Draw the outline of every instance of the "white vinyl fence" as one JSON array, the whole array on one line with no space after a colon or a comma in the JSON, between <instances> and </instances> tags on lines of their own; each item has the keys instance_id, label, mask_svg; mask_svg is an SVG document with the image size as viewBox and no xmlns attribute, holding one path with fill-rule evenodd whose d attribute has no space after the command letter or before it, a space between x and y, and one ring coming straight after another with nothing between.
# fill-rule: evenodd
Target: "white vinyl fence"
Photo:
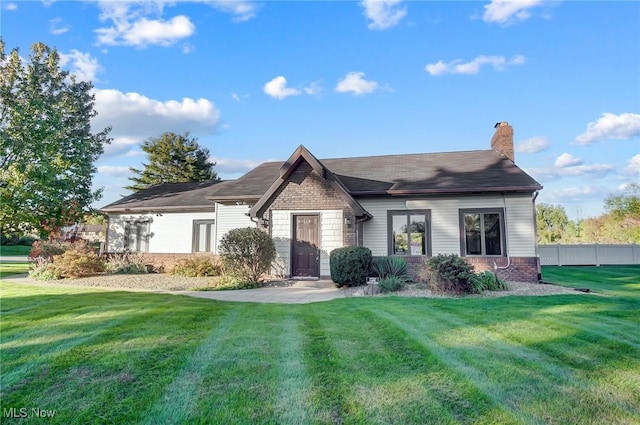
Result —
<instances>
[{"instance_id":1,"label":"white vinyl fence","mask_svg":"<svg viewBox=\"0 0 640 425\"><path fill-rule=\"evenodd\" d=\"M539 245L539 252L541 265L555 265L559 266L580 265L629 265L640 264L640 245L635 244L627 245L599 244L577 245L558 245Z\"/></svg>"}]
</instances>

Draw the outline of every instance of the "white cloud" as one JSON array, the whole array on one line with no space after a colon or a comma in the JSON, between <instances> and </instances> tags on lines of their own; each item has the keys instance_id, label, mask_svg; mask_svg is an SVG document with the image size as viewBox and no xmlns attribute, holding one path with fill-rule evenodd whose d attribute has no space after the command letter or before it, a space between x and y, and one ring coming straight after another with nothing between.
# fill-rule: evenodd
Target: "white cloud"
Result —
<instances>
[{"instance_id":1,"label":"white cloud","mask_svg":"<svg viewBox=\"0 0 640 425\"><path fill-rule=\"evenodd\" d=\"M121 45L143 47L150 45L170 46L179 40L191 36L196 28L187 16L179 15L167 21L161 19L151 20L143 17L133 23L129 22L124 22L116 23L115 27L96 29L99 44L114 45Z\"/></svg>"},{"instance_id":2,"label":"white cloud","mask_svg":"<svg viewBox=\"0 0 640 425\"><path fill-rule=\"evenodd\" d=\"M523 153L537 153L549 149L550 145L546 137L542 136L536 136L531 138L523 140L517 143L515 148L516 152Z\"/></svg>"},{"instance_id":3,"label":"white cloud","mask_svg":"<svg viewBox=\"0 0 640 425\"><path fill-rule=\"evenodd\" d=\"M587 145L597 141L615 139L628 139L640 135L640 114L628 113L623 113L618 115L611 113L603 113L602 117L595 121L588 123L586 132L577 136L575 142L580 145Z\"/></svg>"},{"instance_id":4,"label":"white cloud","mask_svg":"<svg viewBox=\"0 0 640 425\"><path fill-rule=\"evenodd\" d=\"M601 178L615 172L615 166L608 164L582 164L578 165L568 165L561 167L557 166L553 167L535 168L527 168L526 172L530 174L538 180L547 181L556 180L563 177Z\"/></svg>"},{"instance_id":5,"label":"white cloud","mask_svg":"<svg viewBox=\"0 0 640 425\"><path fill-rule=\"evenodd\" d=\"M301 91L297 89L286 87L287 81L284 76L278 76L266 83L263 88L264 93L276 99L280 100L290 96L296 96L301 94Z\"/></svg>"},{"instance_id":6,"label":"white cloud","mask_svg":"<svg viewBox=\"0 0 640 425\"><path fill-rule=\"evenodd\" d=\"M357 95L361 95L371 93L375 91L379 88L379 84L374 81L368 81L364 79L365 73L363 72L349 72L343 79L339 81L335 89L336 92L343 93L351 92Z\"/></svg>"},{"instance_id":7,"label":"white cloud","mask_svg":"<svg viewBox=\"0 0 640 425\"><path fill-rule=\"evenodd\" d=\"M364 13L369 22L368 27L369 29L382 30L395 26L406 16L407 12L406 8L400 6L401 0L363 0L360 4L364 9Z\"/></svg>"},{"instance_id":8,"label":"white cloud","mask_svg":"<svg viewBox=\"0 0 640 425\"><path fill-rule=\"evenodd\" d=\"M94 82L97 81L96 74L101 68L96 58L92 57L89 53L83 53L73 48L69 54L60 53L60 66L65 68L68 64L70 72L75 75L78 80L83 81L90 81Z\"/></svg>"},{"instance_id":9,"label":"white cloud","mask_svg":"<svg viewBox=\"0 0 640 425\"><path fill-rule=\"evenodd\" d=\"M553 190L551 193L545 195L546 198L551 200L563 202L569 202L584 201L584 198L598 196L602 195L602 191L599 187L589 186L582 186L580 187L571 187L560 189Z\"/></svg>"},{"instance_id":10,"label":"white cloud","mask_svg":"<svg viewBox=\"0 0 640 425\"><path fill-rule=\"evenodd\" d=\"M323 93L323 89L319 82L312 82L307 86L303 88L303 91L307 94L313 96L318 96L322 94Z\"/></svg>"},{"instance_id":11,"label":"white cloud","mask_svg":"<svg viewBox=\"0 0 640 425\"><path fill-rule=\"evenodd\" d=\"M119 178L126 177L131 174L129 167L125 166L103 165L105 166L97 166L97 170L99 174L107 175L107 176Z\"/></svg>"},{"instance_id":12,"label":"white cloud","mask_svg":"<svg viewBox=\"0 0 640 425\"><path fill-rule=\"evenodd\" d=\"M556 167L563 168L574 166L582 164L582 159L565 152L560 155L556 160L554 164Z\"/></svg>"},{"instance_id":13,"label":"white cloud","mask_svg":"<svg viewBox=\"0 0 640 425\"><path fill-rule=\"evenodd\" d=\"M435 63L425 65L425 71L432 75L437 76L448 74L459 74L474 75L478 73L483 65L490 65L497 71L501 71L506 70L508 66L525 64L526 58L521 55L517 55L508 60L503 56L489 56L481 55L468 62L463 62L459 59L446 63L441 60Z\"/></svg>"},{"instance_id":14,"label":"white cloud","mask_svg":"<svg viewBox=\"0 0 640 425\"><path fill-rule=\"evenodd\" d=\"M256 167L266 161L254 160L246 159L224 158L215 157L211 156L210 160L216 163L215 169L218 173L237 174L241 173L243 174Z\"/></svg>"},{"instance_id":15,"label":"white cloud","mask_svg":"<svg viewBox=\"0 0 640 425\"><path fill-rule=\"evenodd\" d=\"M558 171L559 175L568 177L571 176L578 176L603 177L615 171L615 166L608 164L592 164L590 165L581 165L571 166L563 168Z\"/></svg>"},{"instance_id":16,"label":"white cloud","mask_svg":"<svg viewBox=\"0 0 640 425\"><path fill-rule=\"evenodd\" d=\"M165 7L174 6L177 2L172 0L138 1L121 1L99 0L98 4L101 11L99 19L103 22L110 22L111 26L96 29L98 44L107 45L120 45L133 46L142 48L151 45L170 46L181 40L189 37L195 32L195 27L188 16L180 15L167 19L162 18ZM203 3L226 13L233 15L233 20L239 22L247 21L255 16L258 7L256 3L239 0L188 0L193 3ZM185 44L183 48L183 53L188 53L194 49L191 45Z\"/></svg>"},{"instance_id":17,"label":"white cloud","mask_svg":"<svg viewBox=\"0 0 640 425\"><path fill-rule=\"evenodd\" d=\"M226 13L232 14L234 16L233 20L236 22L244 22L256 16L257 8L256 3L238 0L237 1L227 0L219 0L208 3L213 7Z\"/></svg>"},{"instance_id":18,"label":"white cloud","mask_svg":"<svg viewBox=\"0 0 640 425\"><path fill-rule=\"evenodd\" d=\"M484 6L485 11L483 15L483 20L488 23L497 23L503 25L510 25L519 21L523 21L527 19L531 16L530 9L540 6L542 4L542 0L492 0L490 3Z\"/></svg>"},{"instance_id":19,"label":"white cloud","mask_svg":"<svg viewBox=\"0 0 640 425\"><path fill-rule=\"evenodd\" d=\"M640 154L637 154L630 159L627 165L623 170L625 174L634 175L640 177Z\"/></svg>"},{"instance_id":20,"label":"white cloud","mask_svg":"<svg viewBox=\"0 0 640 425\"><path fill-rule=\"evenodd\" d=\"M187 132L200 136L212 134L216 132L220 117L220 112L211 101L203 98L198 99L184 98L180 101L173 100L163 101L152 99L137 93L123 93L117 90L109 89L95 89L95 108L98 113L92 120L92 131L99 131L108 126L113 126L110 136L114 139L111 145L105 146L105 154L110 155L123 154L130 151L133 146L150 137L157 137L164 132L171 131L180 134Z\"/></svg>"},{"instance_id":21,"label":"white cloud","mask_svg":"<svg viewBox=\"0 0 640 425\"><path fill-rule=\"evenodd\" d=\"M8 2L3 5L3 9L9 11L14 11L18 9L18 5L16 3L10 2Z\"/></svg>"},{"instance_id":22,"label":"white cloud","mask_svg":"<svg viewBox=\"0 0 640 425\"><path fill-rule=\"evenodd\" d=\"M49 29L52 35L60 35L65 33L69 31L70 27L67 25L62 25L63 19L58 17L58 18L51 19L49 22L50 26Z\"/></svg>"}]
</instances>

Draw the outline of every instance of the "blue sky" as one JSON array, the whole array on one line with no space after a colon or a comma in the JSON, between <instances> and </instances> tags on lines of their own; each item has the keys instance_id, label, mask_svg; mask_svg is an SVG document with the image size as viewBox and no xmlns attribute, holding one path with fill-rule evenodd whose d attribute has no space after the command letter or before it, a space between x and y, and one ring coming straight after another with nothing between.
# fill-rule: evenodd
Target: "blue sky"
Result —
<instances>
[{"instance_id":1,"label":"blue sky","mask_svg":"<svg viewBox=\"0 0 640 425\"><path fill-rule=\"evenodd\" d=\"M138 143L167 131L189 132L210 150L221 178L235 178L264 161L285 159L302 143L319 158L487 149L497 121L508 121L515 130L516 163L545 186L537 201L563 205L572 219L601 214L604 197L640 180L640 2L592 2L536 0L468 2L396 1L163 1L1 1L0 31L8 50L18 47L25 58L32 43L42 41L60 51L64 68L94 83L97 115L91 125L97 130L111 125L113 141L99 161L94 186L104 188L104 197L96 206L103 206L126 194L130 166L140 168L145 159Z\"/></svg>"}]
</instances>

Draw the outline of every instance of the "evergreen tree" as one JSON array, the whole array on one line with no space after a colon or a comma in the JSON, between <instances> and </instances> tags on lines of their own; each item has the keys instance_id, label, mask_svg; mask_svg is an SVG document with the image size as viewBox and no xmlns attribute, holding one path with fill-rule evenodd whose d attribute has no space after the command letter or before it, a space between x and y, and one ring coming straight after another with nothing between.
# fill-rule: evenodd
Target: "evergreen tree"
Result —
<instances>
[{"instance_id":1,"label":"evergreen tree","mask_svg":"<svg viewBox=\"0 0 640 425\"><path fill-rule=\"evenodd\" d=\"M148 163L144 164L144 169L129 168L138 176L128 178L135 183L125 188L135 192L160 183L195 182L219 179L213 168L215 164L209 160L209 150L197 144L197 138L189 137L188 133L180 135L170 132L166 132L157 138L151 138L144 142L141 147L148 155Z\"/></svg>"},{"instance_id":2,"label":"evergreen tree","mask_svg":"<svg viewBox=\"0 0 640 425\"><path fill-rule=\"evenodd\" d=\"M42 43L37 43L32 46L28 62L24 63L16 48L6 55L4 42L0 40L0 230L3 234L22 233L35 230L44 235L60 226L73 222L87 210L94 201L100 199L101 191L92 189L92 178L96 171L95 162L103 151L105 144L110 142L107 128L97 133L91 133L89 120L96 115L91 82L77 81L74 75L60 69L58 52Z\"/></svg>"}]
</instances>

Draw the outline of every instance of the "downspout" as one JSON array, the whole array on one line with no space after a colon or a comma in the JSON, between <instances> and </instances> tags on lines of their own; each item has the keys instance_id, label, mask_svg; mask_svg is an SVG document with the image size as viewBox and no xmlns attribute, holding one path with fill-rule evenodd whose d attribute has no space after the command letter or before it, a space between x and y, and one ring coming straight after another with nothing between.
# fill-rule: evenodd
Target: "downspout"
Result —
<instances>
[{"instance_id":1,"label":"downspout","mask_svg":"<svg viewBox=\"0 0 640 425\"><path fill-rule=\"evenodd\" d=\"M496 277L497 282L497 274L498 270L505 270L510 267L511 263L511 258L509 254L509 231L507 215L509 214L507 212L506 199L503 193L504 218L505 226L505 249L507 252L507 265L503 266L504 267L499 267L495 261L493 261L494 269L494 274Z\"/></svg>"},{"instance_id":2,"label":"downspout","mask_svg":"<svg viewBox=\"0 0 640 425\"><path fill-rule=\"evenodd\" d=\"M535 242L535 255L538 259L537 270L537 279L538 283L543 283L542 279L541 268L541 263L539 257L539 251L537 233L537 216L535 202L539 194L539 191L535 191L532 201L533 219L534 228Z\"/></svg>"}]
</instances>

